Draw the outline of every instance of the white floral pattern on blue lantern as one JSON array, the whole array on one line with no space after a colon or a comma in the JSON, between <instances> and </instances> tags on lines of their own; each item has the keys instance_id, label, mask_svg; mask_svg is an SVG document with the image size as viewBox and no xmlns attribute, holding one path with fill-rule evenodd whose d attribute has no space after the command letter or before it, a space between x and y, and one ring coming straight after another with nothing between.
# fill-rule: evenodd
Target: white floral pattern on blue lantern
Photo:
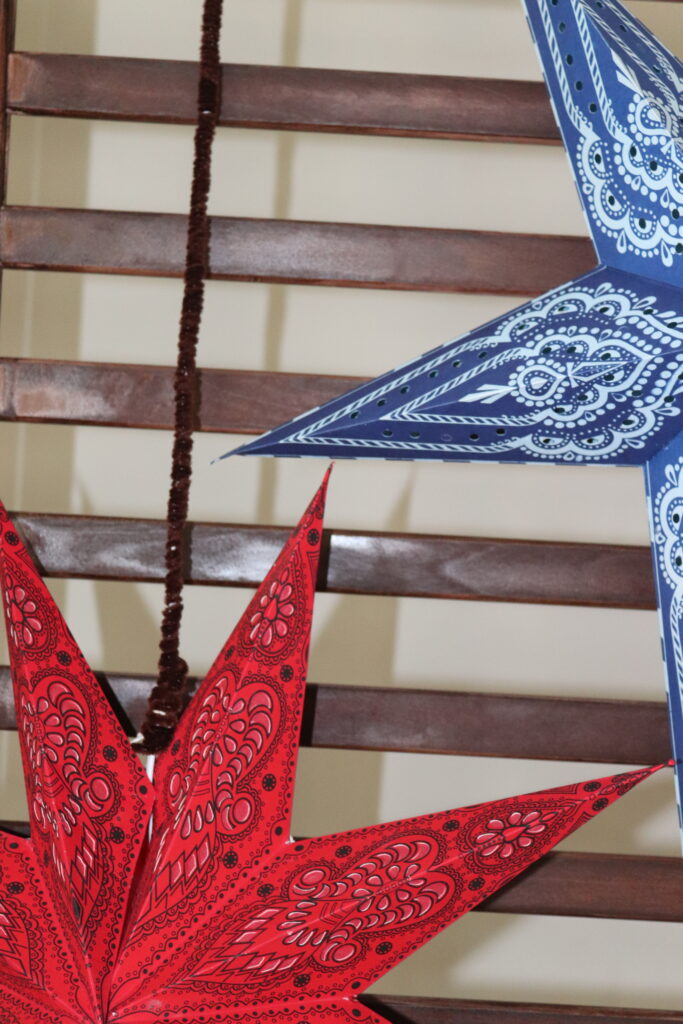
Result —
<instances>
[{"instance_id":1,"label":"white floral pattern on blue lantern","mask_svg":"<svg viewBox=\"0 0 683 1024\"><path fill-rule=\"evenodd\" d=\"M639 22L612 0L527 1L530 22L564 139L575 172L580 193L599 258L613 266L677 284L683 271L683 66Z\"/></svg>"}]
</instances>

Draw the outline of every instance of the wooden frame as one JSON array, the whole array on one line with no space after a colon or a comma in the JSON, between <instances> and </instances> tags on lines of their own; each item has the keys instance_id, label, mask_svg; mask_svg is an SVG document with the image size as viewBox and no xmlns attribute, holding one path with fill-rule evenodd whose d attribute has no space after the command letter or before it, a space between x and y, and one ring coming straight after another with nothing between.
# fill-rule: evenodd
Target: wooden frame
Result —
<instances>
[{"instance_id":1,"label":"wooden frame","mask_svg":"<svg viewBox=\"0 0 683 1024\"><path fill-rule=\"evenodd\" d=\"M9 118L16 114L182 123L192 122L195 69L192 63L13 52L14 0L0 0L1 101L0 247L1 267L178 277L182 270L186 218L175 215L10 207L4 202ZM215 218L212 227L212 278L433 291L487 292L532 295L588 270L595 260L588 239L400 227L228 218ZM670 747L664 703L408 691L393 693L361 685L309 685L303 740L312 746L642 764L668 758ZM560 142L543 86L538 83L290 68L231 65L224 67L221 125L231 126L540 144ZM326 539L319 589L346 592L647 609L655 607L649 551L645 548L334 531ZM169 430L171 423L171 368L0 358L0 418L9 422L65 423ZM482 906L484 910L683 922L683 863L677 858L555 853ZM48 576L157 581L162 575L163 522L45 515L19 511L15 516ZM204 369L198 430L256 434L350 388L357 378ZM383 997L367 1001L403 1024L488 1024L488 1020L550 1024L683 1021L683 1013ZM273 527L192 525L188 581L247 587L260 579L287 532ZM138 726L150 682L146 677L107 677L133 729ZM15 728L9 671L0 668L0 728Z\"/></svg>"}]
</instances>

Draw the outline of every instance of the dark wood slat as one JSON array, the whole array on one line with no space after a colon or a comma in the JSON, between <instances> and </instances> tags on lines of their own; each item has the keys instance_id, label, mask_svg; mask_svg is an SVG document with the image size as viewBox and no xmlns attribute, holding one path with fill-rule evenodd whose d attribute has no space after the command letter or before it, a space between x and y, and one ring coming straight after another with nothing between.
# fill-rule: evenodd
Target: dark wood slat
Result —
<instances>
[{"instance_id":1,"label":"dark wood slat","mask_svg":"<svg viewBox=\"0 0 683 1024\"><path fill-rule=\"evenodd\" d=\"M392 751L541 759L617 764L654 764L670 759L671 751L665 703L660 702L595 700L403 689L392 689L308 683L302 740L303 746L382 751ZM140 728L153 677L110 674L105 678L128 722L131 736ZM0 666L0 730L17 729L9 669Z\"/></svg>"},{"instance_id":2,"label":"dark wood slat","mask_svg":"<svg viewBox=\"0 0 683 1024\"><path fill-rule=\"evenodd\" d=\"M649 548L632 546L462 538L432 535L327 530L318 588L332 592L650 609L656 607ZM165 529L162 521L21 513L15 516L46 575L121 580L158 581L162 579ZM186 580L191 583L256 586L267 572L290 532L284 528L190 523L190 563Z\"/></svg>"},{"instance_id":3,"label":"dark wood slat","mask_svg":"<svg viewBox=\"0 0 683 1024\"><path fill-rule=\"evenodd\" d=\"M543 1004L530 1004L423 998L404 996L361 996L362 1002L395 1024L680 1024L683 1020L683 1011L678 1011Z\"/></svg>"},{"instance_id":4,"label":"dark wood slat","mask_svg":"<svg viewBox=\"0 0 683 1024\"><path fill-rule=\"evenodd\" d=\"M531 295L543 292L585 272L596 264L592 246L587 238L371 225L227 218L212 218L211 277L216 279L381 288L403 290ZM159 276L180 276L183 269L186 223L184 215L8 207L0 212L0 250L4 267Z\"/></svg>"},{"instance_id":5,"label":"dark wood slat","mask_svg":"<svg viewBox=\"0 0 683 1024\"><path fill-rule=\"evenodd\" d=\"M16 21L16 0L0 0L0 207L4 206L6 199L10 132L10 119L7 108L8 100L8 56L14 44ZM1 266L0 267L0 288L2 283Z\"/></svg>"},{"instance_id":6,"label":"dark wood slat","mask_svg":"<svg viewBox=\"0 0 683 1024\"><path fill-rule=\"evenodd\" d=\"M169 367L13 359L0 359L0 420L118 426L142 428L173 429L173 369ZM304 374L206 369L199 371L200 402L196 429L201 431L259 434L345 392L362 382L363 378Z\"/></svg>"},{"instance_id":7,"label":"dark wood slat","mask_svg":"<svg viewBox=\"0 0 683 1024\"><path fill-rule=\"evenodd\" d=\"M683 922L683 860L677 857L629 856L570 852L566 853L551 853L481 905L479 909L507 913L543 914L636 920Z\"/></svg>"},{"instance_id":8,"label":"dark wood slat","mask_svg":"<svg viewBox=\"0 0 683 1024\"><path fill-rule=\"evenodd\" d=\"M545 143L559 143L559 136L543 82L252 65L228 64L222 67L223 84L220 122L222 126L434 138ZM9 108L16 113L187 124L195 122L196 66L190 62L18 52L11 55L9 69Z\"/></svg>"},{"instance_id":9,"label":"dark wood slat","mask_svg":"<svg viewBox=\"0 0 683 1024\"><path fill-rule=\"evenodd\" d=\"M0 206L5 202L7 179L7 159L9 147L9 130L10 124L8 115L9 91L9 81L8 58L14 43L16 16L16 0L0 0Z\"/></svg>"},{"instance_id":10,"label":"dark wood slat","mask_svg":"<svg viewBox=\"0 0 683 1024\"><path fill-rule=\"evenodd\" d=\"M309 702L304 739L313 746L357 749L559 760L617 764L654 764L671 758L671 746L665 703L533 697L512 695L318 685L309 690Z\"/></svg>"}]
</instances>

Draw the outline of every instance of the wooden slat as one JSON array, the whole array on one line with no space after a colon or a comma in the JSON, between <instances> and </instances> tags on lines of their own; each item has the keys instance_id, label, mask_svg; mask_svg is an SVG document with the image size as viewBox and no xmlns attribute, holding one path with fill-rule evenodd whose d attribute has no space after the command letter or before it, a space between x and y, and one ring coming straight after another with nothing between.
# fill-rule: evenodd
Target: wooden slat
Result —
<instances>
[{"instance_id":1,"label":"wooden slat","mask_svg":"<svg viewBox=\"0 0 683 1024\"><path fill-rule=\"evenodd\" d=\"M228 64L223 66L220 122L222 126L434 138L543 143L559 143L559 136L543 82L250 65ZM190 62L20 52L12 54L9 67L9 107L16 113L186 124L195 122L196 66Z\"/></svg>"},{"instance_id":2,"label":"wooden slat","mask_svg":"<svg viewBox=\"0 0 683 1024\"><path fill-rule=\"evenodd\" d=\"M173 367L48 361L0 358L0 420L173 429ZM345 392L363 382L362 378L305 374L222 370L199 370L199 405L196 429L200 431L259 434Z\"/></svg>"},{"instance_id":3,"label":"wooden slat","mask_svg":"<svg viewBox=\"0 0 683 1024\"><path fill-rule=\"evenodd\" d=\"M585 272L596 264L592 246L587 238L371 225L227 218L212 218L211 253L211 277L215 279L382 288L402 290L530 295L543 292ZM161 276L181 276L184 260L186 218L182 215L9 207L0 212L0 251L4 267Z\"/></svg>"},{"instance_id":4,"label":"wooden slat","mask_svg":"<svg viewBox=\"0 0 683 1024\"><path fill-rule=\"evenodd\" d=\"M351 531L327 531L318 587L332 592L650 609L656 607L649 548L632 546L463 538L445 536ZM101 579L153 581L162 580L165 525L161 521L21 513L14 516L47 575ZM187 580L192 583L256 586L267 572L290 532L285 528L190 523L190 555Z\"/></svg>"},{"instance_id":5,"label":"wooden slat","mask_svg":"<svg viewBox=\"0 0 683 1024\"><path fill-rule=\"evenodd\" d=\"M302 737L313 746L355 749L577 761L617 764L654 764L671 758L671 746L665 703L518 696L512 695L319 685L309 688L306 727Z\"/></svg>"},{"instance_id":6,"label":"wooden slat","mask_svg":"<svg viewBox=\"0 0 683 1024\"><path fill-rule=\"evenodd\" d=\"M571 761L613 764L653 764L668 760L672 754L664 702L598 700L403 689L308 683L302 738L303 746L379 751L393 751ZM139 730L153 682L152 677L107 674L106 681L133 735ZM0 666L0 730L17 729L9 669Z\"/></svg>"},{"instance_id":7,"label":"wooden slat","mask_svg":"<svg viewBox=\"0 0 683 1024\"><path fill-rule=\"evenodd\" d=\"M404 996L381 995L360 997L362 1002L395 1024L682 1024L683 1011L678 1011L562 1005L509 1003L427 998Z\"/></svg>"},{"instance_id":8,"label":"wooden slat","mask_svg":"<svg viewBox=\"0 0 683 1024\"><path fill-rule=\"evenodd\" d=\"M5 202L7 179L7 160L9 145L9 118L7 109L9 101L9 80L8 57L14 43L16 16L16 0L0 0L0 206Z\"/></svg>"},{"instance_id":9,"label":"wooden slat","mask_svg":"<svg viewBox=\"0 0 683 1024\"><path fill-rule=\"evenodd\" d=\"M571 852L567 853L551 853L481 905L479 909L507 913L542 914L620 919L683 922L683 860L678 857L631 856Z\"/></svg>"},{"instance_id":10,"label":"wooden slat","mask_svg":"<svg viewBox=\"0 0 683 1024\"><path fill-rule=\"evenodd\" d=\"M10 129L10 118L7 110L8 96L8 56L14 44L16 21L16 0L0 0L0 209L6 202ZM0 287L2 282L0 264Z\"/></svg>"}]
</instances>

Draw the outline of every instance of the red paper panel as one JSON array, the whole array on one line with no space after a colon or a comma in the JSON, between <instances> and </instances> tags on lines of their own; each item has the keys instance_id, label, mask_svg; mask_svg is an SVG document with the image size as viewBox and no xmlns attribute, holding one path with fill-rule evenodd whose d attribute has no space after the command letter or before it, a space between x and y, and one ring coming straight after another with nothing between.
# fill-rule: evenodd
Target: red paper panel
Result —
<instances>
[{"instance_id":1,"label":"red paper panel","mask_svg":"<svg viewBox=\"0 0 683 1024\"><path fill-rule=\"evenodd\" d=\"M32 828L30 842L0 834L0 992L15 1024L62 1021L66 1024L259 1021L318 1024L380 1020L356 1000L357 995L444 927L488 897L656 768L300 842L290 839L289 831L327 477L190 703L169 749L156 760L153 789L106 699L4 511L0 520L0 569ZM153 799L152 835L147 837Z\"/></svg>"}]
</instances>

